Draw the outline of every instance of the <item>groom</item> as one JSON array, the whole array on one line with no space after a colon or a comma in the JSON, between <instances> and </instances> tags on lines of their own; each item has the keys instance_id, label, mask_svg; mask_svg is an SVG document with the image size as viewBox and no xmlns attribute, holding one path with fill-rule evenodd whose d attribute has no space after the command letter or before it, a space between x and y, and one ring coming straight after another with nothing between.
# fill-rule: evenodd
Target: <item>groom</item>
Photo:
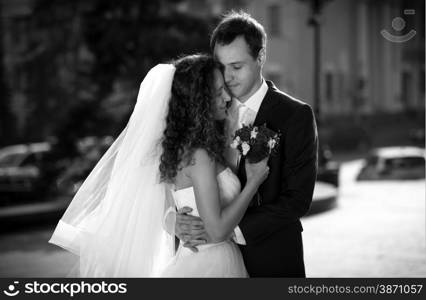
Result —
<instances>
[{"instance_id":1,"label":"groom","mask_svg":"<svg viewBox=\"0 0 426 300\"><path fill-rule=\"evenodd\" d=\"M252 202L239 225L234 232L234 239L240 246L246 267L250 277L306 277L303 256L302 229L300 218L307 213L311 204L317 169L317 146L318 142L316 125L311 106L282 92L270 81L265 81L262 75L262 68L266 59L266 34L263 26L246 13L231 12L224 17L212 33L211 46L215 57L222 67L225 83L235 98L230 110L229 122L230 126L228 134L232 135L243 124L253 123L258 126L266 123L267 127L276 132L282 132L278 153L271 155L269 159L270 174L258 191L260 196ZM200 219L184 214L185 210L178 212L176 231L181 240L188 241L185 245L189 248L198 246L202 224ZM245 180L244 159L231 149L227 149L227 160L233 167L244 186Z\"/></svg>"}]
</instances>

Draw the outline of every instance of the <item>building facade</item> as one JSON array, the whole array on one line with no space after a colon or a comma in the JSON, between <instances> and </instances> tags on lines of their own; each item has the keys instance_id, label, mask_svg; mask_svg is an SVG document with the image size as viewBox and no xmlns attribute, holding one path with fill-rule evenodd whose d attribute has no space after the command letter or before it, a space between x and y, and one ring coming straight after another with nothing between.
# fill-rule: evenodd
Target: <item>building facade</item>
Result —
<instances>
[{"instance_id":1,"label":"building facade","mask_svg":"<svg viewBox=\"0 0 426 300\"><path fill-rule=\"evenodd\" d=\"M325 1L319 20L321 27L321 42L320 103L322 116L357 113L367 115L379 112L392 113L407 110L424 110L425 97L425 3L421 0L406 1L400 0L374 1L362 0L332 0ZM310 0L271 0L261 1L223 1L223 10L243 8L264 25L268 33L268 43L267 62L264 69L265 77L274 81L283 90L313 105L314 93L314 45L313 28L308 23L312 15ZM415 35L404 42L394 42L387 39L381 34L384 30L396 37L410 36L411 31L415 30Z\"/></svg>"},{"instance_id":2,"label":"building facade","mask_svg":"<svg viewBox=\"0 0 426 300\"><path fill-rule=\"evenodd\" d=\"M309 23L312 19L311 0L189 0L177 2L161 0L162 14L176 10L203 19L219 18L222 13L231 9L244 9L263 24L268 33L267 62L263 69L265 77L271 80L282 90L315 106L314 77L318 74L320 81L319 104L322 117L345 116L373 116L378 113L399 113L407 111L425 111L425 0L325 0L320 15L314 17L320 22L320 73L315 72L315 54L314 29ZM47 120L31 117L49 109L58 112L66 109L72 99L83 98L93 89L85 86L89 81L84 75L96 59L80 39L81 23L78 17L70 17L67 9L58 7L53 12L70 35L64 36L54 30L40 29L31 17L37 0L0 0L1 10L2 54L4 80L8 88L10 109L15 118L17 135L27 136L25 130L39 126ZM90 11L92 1L79 1L75 7L76 13ZM45 67L39 68L30 62L41 57L46 61ZM61 41L56 44L64 46L58 51L51 47L52 40ZM60 53L53 61L47 48ZM59 71L53 75L49 75L52 68ZM393 37L396 41L406 38L406 42L394 42ZM47 78L52 83L52 87L46 82ZM35 98L44 100L35 103ZM126 99L133 99L131 94ZM60 81L63 85L54 84Z\"/></svg>"}]
</instances>

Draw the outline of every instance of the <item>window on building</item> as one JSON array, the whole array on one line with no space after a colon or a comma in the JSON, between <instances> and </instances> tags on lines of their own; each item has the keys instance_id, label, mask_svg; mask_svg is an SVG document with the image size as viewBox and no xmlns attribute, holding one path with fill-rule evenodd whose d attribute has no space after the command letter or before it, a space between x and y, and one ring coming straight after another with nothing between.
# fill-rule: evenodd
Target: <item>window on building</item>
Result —
<instances>
[{"instance_id":1,"label":"window on building","mask_svg":"<svg viewBox=\"0 0 426 300\"><path fill-rule=\"evenodd\" d=\"M269 33L273 36L277 37L280 36L281 32L281 12L280 5L278 4L273 4L268 7L268 13L269 29Z\"/></svg>"}]
</instances>

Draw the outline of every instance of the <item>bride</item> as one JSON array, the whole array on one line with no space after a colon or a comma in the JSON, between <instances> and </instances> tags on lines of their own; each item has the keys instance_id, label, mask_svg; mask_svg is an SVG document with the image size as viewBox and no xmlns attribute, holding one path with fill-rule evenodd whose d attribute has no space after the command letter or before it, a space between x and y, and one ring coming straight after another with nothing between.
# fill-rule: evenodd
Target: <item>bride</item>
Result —
<instances>
[{"instance_id":1,"label":"bride","mask_svg":"<svg viewBox=\"0 0 426 300\"><path fill-rule=\"evenodd\" d=\"M231 233L239 222L259 186L267 177L269 170L266 164L266 159L256 164L246 164L247 183L242 191L238 179L226 165L223 156L225 147L224 120L226 116L226 103L231 99L225 87L222 75L212 58L205 55L185 56L171 64L161 64L151 69L142 82L135 108L125 129L98 163L81 187L58 224L49 242L62 247L78 256L77 275L83 277L246 277L247 273L239 249L230 239ZM166 209L191 206L193 215L201 217L209 238L208 243L198 247L199 252L195 253L181 245L175 253L174 220L169 221L168 232L164 231L163 217Z\"/></svg>"}]
</instances>

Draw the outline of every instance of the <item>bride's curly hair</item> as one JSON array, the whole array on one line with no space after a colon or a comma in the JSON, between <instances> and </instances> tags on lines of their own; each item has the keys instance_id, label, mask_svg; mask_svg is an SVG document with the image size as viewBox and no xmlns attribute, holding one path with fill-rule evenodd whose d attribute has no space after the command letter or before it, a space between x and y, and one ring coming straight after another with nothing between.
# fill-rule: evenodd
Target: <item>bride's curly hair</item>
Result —
<instances>
[{"instance_id":1,"label":"bride's curly hair","mask_svg":"<svg viewBox=\"0 0 426 300\"><path fill-rule=\"evenodd\" d=\"M160 167L161 181L172 183L180 168L191 163L191 159L194 151L200 148L205 149L211 158L216 161L223 162L223 153L225 145L225 136L222 124L214 119L213 95L215 91L214 86L214 70L219 67L212 57L204 54L198 54L183 57L173 62L176 68L173 80L171 94L166 122L166 128L164 131L162 143L163 152L160 159Z\"/></svg>"}]
</instances>

